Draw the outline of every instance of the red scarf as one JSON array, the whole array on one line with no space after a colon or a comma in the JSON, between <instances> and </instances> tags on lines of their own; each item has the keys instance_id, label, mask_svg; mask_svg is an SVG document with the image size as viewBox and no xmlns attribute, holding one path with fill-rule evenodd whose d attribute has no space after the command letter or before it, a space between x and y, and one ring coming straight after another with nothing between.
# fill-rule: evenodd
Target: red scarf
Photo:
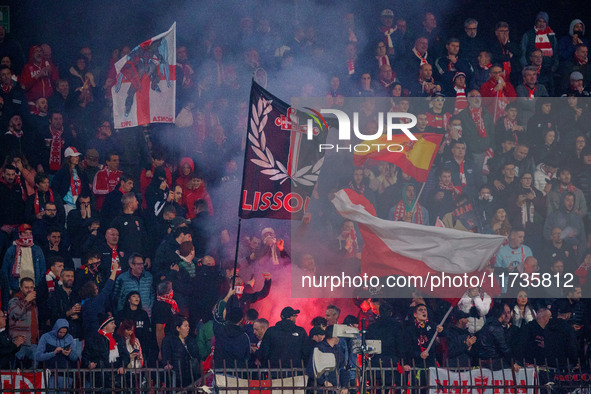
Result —
<instances>
[{"instance_id":1,"label":"red scarf","mask_svg":"<svg viewBox=\"0 0 591 394\"><path fill-rule=\"evenodd\" d=\"M506 61L503 61L503 68L505 75L506 78L508 79L510 75L511 71L511 64L510 60ZM502 52L505 57L511 56L509 54L510 52L506 45L501 44L501 45Z\"/></svg>"},{"instance_id":2,"label":"red scarf","mask_svg":"<svg viewBox=\"0 0 591 394\"><path fill-rule=\"evenodd\" d=\"M111 271L114 264L119 263L119 257L117 249L117 247L115 247L111 249L111 258L112 256L111 263ZM116 275L118 276L122 272L121 267L119 264Z\"/></svg>"},{"instance_id":3,"label":"red scarf","mask_svg":"<svg viewBox=\"0 0 591 394\"><path fill-rule=\"evenodd\" d=\"M54 281L56 278L55 274L49 269L48 269L45 276L46 280L47 288L48 288L48 292L51 293L55 290L55 283Z\"/></svg>"},{"instance_id":4,"label":"red scarf","mask_svg":"<svg viewBox=\"0 0 591 394\"><path fill-rule=\"evenodd\" d=\"M393 43L391 36L397 29L398 28L397 26L388 28L388 27L383 26L379 28L382 33L383 33L386 38L386 44L388 48L394 48Z\"/></svg>"},{"instance_id":5,"label":"red scarf","mask_svg":"<svg viewBox=\"0 0 591 394\"><path fill-rule=\"evenodd\" d=\"M534 27L535 33L536 33L535 40L535 48L542 51L543 56L549 57L553 56L553 50L548 35L554 35L554 33L550 27L545 27L547 28L543 30L539 30Z\"/></svg>"},{"instance_id":6,"label":"red scarf","mask_svg":"<svg viewBox=\"0 0 591 394\"><path fill-rule=\"evenodd\" d=\"M98 333L103 336L109 340L109 361L110 363L114 363L117 359L119 356L117 345L112 333L107 333L102 330L103 329L98 329Z\"/></svg>"},{"instance_id":7,"label":"red scarf","mask_svg":"<svg viewBox=\"0 0 591 394\"><path fill-rule=\"evenodd\" d=\"M487 134L482 115L482 109L480 108L469 108L470 113L473 120L477 128L478 133L481 138L486 138Z\"/></svg>"},{"instance_id":8,"label":"red scarf","mask_svg":"<svg viewBox=\"0 0 591 394\"><path fill-rule=\"evenodd\" d=\"M157 295L157 301L162 301L170 305L171 307L171 311L175 314L179 312L179 309L177 303L173 298L174 291L172 289L168 294L161 296L162 295Z\"/></svg>"},{"instance_id":9,"label":"red scarf","mask_svg":"<svg viewBox=\"0 0 591 394\"><path fill-rule=\"evenodd\" d=\"M378 68L384 65L390 65L388 56L384 55L385 56L376 56L376 58L378 61Z\"/></svg>"},{"instance_id":10,"label":"red scarf","mask_svg":"<svg viewBox=\"0 0 591 394\"><path fill-rule=\"evenodd\" d=\"M395 209L394 216L392 220L397 221L403 221L405 216L407 212L404 200L402 200L396 205ZM411 218L411 223L423 224L423 218L422 211L421 207L417 201L415 208L415 212Z\"/></svg>"},{"instance_id":11,"label":"red scarf","mask_svg":"<svg viewBox=\"0 0 591 394\"><path fill-rule=\"evenodd\" d=\"M462 194L462 187L454 186L452 182L448 185L446 185L441 182L439 184L439 188L440 190L449 191L452 193L452 197L454 201L460 194ZM463 162L460 166L461 170L463 170ZM465 180L465 175L464 178Z\"/></svg>"},{"instance_id":12,"label":"red scarf","mask_svg":"<svg viewBox=\"0 0 591 394\"><path fill-rule=\"evenodd\" d=\"M456 98L454 106L454 115L456 115L457 114L468 106L468 104L466 96L465 89L461 88L453 87L456 92Z\"/></svg>"},{"instance_id":13,"label":"red scarf","mask_svg":"<svg viewBox=\"0 0 591 394\"><path fill-rule=\"evenodd\" d=\"M62 149L64 142L62 138L63 130L55 130L50 127L50 133L52 137L50 148L50 154L49 165L51 171L58 171L61 166L61 161Z\"/></svg>"},{"instance_id":14,"label":"red scarf","mask_svg":"<svg viewBox=\"0 0 591 394\"><path fill-rule=\"evenodd\" d=\"M424 64L428 64L427 58L428 54L426 51L425 55L421 55L414 47L412 50L412 51L420 60L420 65L418 66L422 66Z\"/></svg>"},{"instance_id":15,"label":"red scarf","mask_svg":"<svg viewBox=\"0 0 591 394\"><path fill-rule=\"evenodd\" d=\"M534 99L535 97L535 92L537 88L537 85L535 85L533 89L530 89L524 82L524 87L527 89L528 93L528 98L530 99Z\"/></svg>"},{"instance_id":16,"label":"red scarf","mask_svg":"<svg viewBox=\"0 0 591 394\"><path fill-rule=\"evenodd\" d=\"M517 126L518 126L518 124L517 119L513 121L512 121L506 117L504 117L504 124L505 130L510 131L512 132L513 128ZM515 143L519 142L518 141L518 139L516 133L513 132L514 137L515 139Z\"/></svg>"},{"instance_id":17,"label":"red scarf","mask_svg":"<svg viewBox=\"0 0 591 394\"><path fill-rule=\"evenodd\" d=\"M33 240L32 236L30 237L24 237L19 234L19 239L13 242L16 246L15 258L12 270L12 277L16 278L20 278L20 274L22 254L22 248L27 247L33 247Z\"/></svg>"},{"instance_id":18,"label":"red scarf","mask_svg":"<svg viewBox=\"0 0 591 394\"><path fill-rule=\"evenodd\" d=\"M574 57L575 63L582 66L582 65L586 65L588 61L588 57L586 57L583 59L579 58L575 52Z\"/></svg>"},{"instance_id":19,"label":"red scarf","mask_svg":"<svg viewBox=\"0 0 591 394\"><path fill-rule=\"evenodd\" d=\"M567 192L573 192L573 193L578 190L576 186L571 183L570 184L565 187L566 186L560 185L559 186L559 191L560 193Z\"/></svg>"},{"instance_id":20,"label":"red scarf","mask_svg":"<svg viewBox=\"0 0 591 394\"><path fill-rule=\"evenodd\" d=\"M81 190L81 183L80 178L77 174L77 172L76 171L76 176L75 178L73 173L71 177L70 178L70 188L73 198L74 196L74 201L76 201L76 197L80 194Z\"/></svg>"},{"instance_id":21,"label":"red scarf","mask_svg":"<svg viewBox=\"0 0 591 394\"><path fill-rule=\"evenodd\" d=\"M35 192L34 205L35 214L37 214L41 212L41 208L39 198L39 192L38 190ZM50 196L49 202L54 202L55 204L53 193L51 189L48 189Z\"/></svg>"},{"instance_id":22,"label":"red scarf","mask_svg":"<svg viewBox=\"0 0 591 394\"><path fill-rule=\"evenodd\" d=\"M3 92L7 94L12 90L12 84L6 85L2 84L1 87Z\"/></svg>"},{"instance_id":23,"label":"red scarf","mask_svg":"<svg viewBox=\"0 0 591 394\"><path fill-rule=\"evenodd\" d=\"M8 133L9 133L17 138L22 138L23 134L24 134L22 130L18 132L14 130L11 128L9 128Z\"/></svg>"}]
</instances>

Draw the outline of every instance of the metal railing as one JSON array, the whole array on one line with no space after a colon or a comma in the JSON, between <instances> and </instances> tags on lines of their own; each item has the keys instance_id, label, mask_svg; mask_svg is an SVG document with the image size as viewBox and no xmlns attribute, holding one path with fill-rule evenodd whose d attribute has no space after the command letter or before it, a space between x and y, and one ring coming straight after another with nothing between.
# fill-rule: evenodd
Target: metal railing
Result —
<instances>
[{"instance_id":1,"label":"metal railing","mask_svg":"<svg viewBox=\"0 0 591 394\"><path fill-rule=\"evenodd\" d=\"M342 373L328 371L321 375L309 377L310 370L303 365L251 366L234 364L230 366L225 363L214 370L207 371L203 376L182 376L183 368L165 369L160 367L119 370L115 368L76 369L58 369L6 370L0 371L0 393L45 393L49 394L66 393L181 393L200 392L226 394L293 394L339 392L345 388L351 393L358 393L364 381L365 393L378 394L387 392L405 394L510 394L591 393L591 375L589 362L583 362L559 364L557 359L552 364L545 360L542 364L522 362L519 372L502 360L481 360L475 365L444 364L436 367L418 366L412 362L410 369L405 370L403 360L397 364L369 360L362 378L360 368L353 368Z\"/></svg>"}]
</instances>

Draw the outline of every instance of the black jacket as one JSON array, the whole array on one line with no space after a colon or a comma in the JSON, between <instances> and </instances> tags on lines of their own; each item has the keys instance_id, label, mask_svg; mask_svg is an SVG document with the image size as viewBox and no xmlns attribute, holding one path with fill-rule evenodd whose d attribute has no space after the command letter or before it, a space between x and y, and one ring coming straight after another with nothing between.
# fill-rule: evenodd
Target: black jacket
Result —
<instances>
[{"instance_id":1,"label":"black jacket","mask_svg":"<svg viewBox=\"0 0 591 394\"><path fill-rule=\"evenodd\" d=\"M23 216L25 208L25 204L23 200L23 192L22 187L15 182L9 187L2 178L0 181L0 226L7 224L14 225L21 224L23 221Z\"/></svg>"},{"instance_id":2,"label":"black jacket","mask_svg":"<svg viewBox=\"0 0 591 394\"><path fill-rule=\"evenodd\" d=\"M166 275L170 268L173 263L177 263L180 259L178 254L176 252L180 246L178 242L173 238L171 237L160 244L157 249L154 256L154 260L152 266L152 272L157 281L159 282L162 275Z\"/></svg>"},{"instance_id":3,"label":"black jacket","mask_svg":"<svg viewBox=\"0 0 591 394\"><path fill-rule=\"evenodd\" d=\"M262 365L266 365L267 361L271 362L271 367L278 367L280 361L283 368L290 367L292 362L294 367L301 366L303 354L305 349L305 343L307 335L305 331L302 327L296 326L294 322L288 319L277 322L275 326L269 328L264 335L261 345L261 358Z\"/></svg>"},{"instance_id":4,"label":"black jacket","mask_svg":"<svg viewBox=\"0 0 591 394\"><path fill-rule=\"evenodd\" d=\"M185 340L185 344L183 344L178 335L168 335L163 339L162 346L162 365L171 364L174 372L181 375L181 382L183 386L189 385L190 383L198 378L194 371L192 380L191 367L191 359L199 360L196 342L188 336Z\"/></svg>"},{"instance_id":5,"label":"black jacket","mask_svg":"<svg viewBox=\"0 0 591 394\"><path fill-rule=\"evenodd\" d=\"M109 361L109 340L105 337L97 333L93 336L85 341L85 347L82 356L82 363L86 368L92 362L97 363L97 368L115 368L126 367L130 361L130 357L126 347L125 340L116 334L113 334L115 341L116 339L119 356L112 365Z\"/></svg>"},{"instance_id":6,"label":"black jacket","mask_svg":"<svg viewBox=\"0 0 591 394\"><path fill-rule=\"evenodd\" d=\"M548 358L548 362L549 366L560 367L565 367L568 365L575 365L578 361L578 353L576 337L574 329L566 320L554 317L553 317L548 324L546 328L545 342ZM558 364L556 366L556 360L558 360Z\"/></svg>"},{"instance_id":7,"label":"black jacket","mask_svg":"<svg viewBox=\"0 0 591 394\"><path fill-rule=\"evenodd\" d=\"M11 368L12 361L14 360L14 356L19 350L21 346L17 347L9 336L7 327L4 331L0 332L0 369L4 370Z\"/></svg>"},{"instance_id":8,"label":"black jacket","mask_svg":"<svg viewBox=\"0 0 591 394\"><path fill-rule=\"evenodd\" d=\"M231 369L235 367L235 363L240 368L245 368L250 357L250 340L244 328L228 322L222 323L215 318L213 321L213 329L215 337L215 341L214 362L215 368L219 370L223 369L225 364L226 368Z\"/></svg>"},{"instance_id":9,"label":"black jacket","mask_svg":"<svg viewBox=\"0 0 591 394\"><path fill-rule=\"evenodd\" d=\"M392 318L379 318L367 329L367 339L374 340L382 340L382 351L381 355L373 356L382 359L384 364L386 367L390 365L390 359L392 360L392 364L396 366L399 359L403 358L406 359L403 329L401 324Z\"/></svg>"},{"instance_id":10,"label":"black jacket","mask_svg":"<svg viewBox=\"0 0 591 394\"><path fill-rule=\"evenodd\" d=\"M66 316L66 312L70 310L75 304L81 302L77 292L71 291L69 295L61 286L56 286L55 290L50 295L47 302L51 324L52 327L60 317L67 320L69 324L69 333L75 338L82 338L82 314L78 313L78 318L73 320L71 316Z\"/></svg>"},{"instance_id":11,"label":"black jacket","mask_svg":"<svg viewBox=\"0 0 591 394\"><path fill-rule=\"evenodd\" d=\"M505 337L505 330L499 321L495 319L496 320L488 321L478 333L478 337L477 341L478 347L478 358L482 360L495 360L504 359L502 360L508 364L505 365L511 365L511 352Z\"/></svg>"},{"instance_id":12,"label":"black jacket","mask_svg":"<svg viewBox=\"0 0 591 394\"><path fill-rule=\"evenodd\" d=\"M467 346L465 342L470 334L468 330L459 328L456 326L452 326L445 330L445 338L447 339L448 347L448 357L447 364L452 368L459 366L464 367L470 366L470 354Z\"/></svg>"}]
</instances>

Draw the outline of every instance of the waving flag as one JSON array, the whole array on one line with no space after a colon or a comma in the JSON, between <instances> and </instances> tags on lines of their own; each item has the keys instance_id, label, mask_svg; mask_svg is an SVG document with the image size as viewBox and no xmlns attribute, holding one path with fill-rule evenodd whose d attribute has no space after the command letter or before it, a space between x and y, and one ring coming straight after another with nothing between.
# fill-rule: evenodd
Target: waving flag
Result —
<instances>
[{"instance_id":1,"label":"waving flag","mask_svg":"<svg viewBox=\"0 0 591 394\"><path fill-rule=\"evenodd\" d=\"M312 118L305 112L295 109L271 94L253 81L251 92L247 142L245 156L239 217L244 218L301 219L305 213L324 161L324 153L319 151L318 145L326 140L327 130L320 130L314 126L314 137L311 141L306 138L308 127L312 127Z\"/></svg>"},{"instance_id":2,"label":"waving flag","mask_svg":"<svg viewBox=\"0 0 591 394\"><path fill-rule=\"evenodd\" d=\"M119 60L115 65L117 76L116 84L112 87L114 126L117 129L153 123L173 123L175 119L176 73L176 21L167 32L158 35L142 43L130 51L130 53Z\"/></svg>"},{"instance_id":3,"label":"waving flag","mask_svg":"<svg viewBox=\"0 0 591 394\"><path fill-rule=\"evenodd\" d=\"M456 275L468 273L476 273L484 269L493 255L504 242L505 237L501 236L459 231L452 229L407 223L402 221L388 221L376 217L375 209L365 197L349 189L337 191L332 202L342 217L357 222L364 241L361 257L361 272L369 275L382 276L396 275L409 276L425 276L444 272L449 275Z\"/></svg>"},{"instance_id":4,"label":"waving flag","mask_svg":"<svg viewBox=\"0 0 591 394\"><path fill-rule=\"evenodd\" d=\"M372 159L380 161L386 161L395 164L406 174L421 182L426 182L431 167L440 145L443 135L432 133L426 133L422 134L414 134L418 141L412 141L405 135L393 135L390 141L385 135L378 139L364 143L371 148L367 151L361 152L354 151L354 161L355 165L360 166L368 159ZM396 144L404 147L404 152L390 152L384 146Z\"/></svg>"}]
</instances>

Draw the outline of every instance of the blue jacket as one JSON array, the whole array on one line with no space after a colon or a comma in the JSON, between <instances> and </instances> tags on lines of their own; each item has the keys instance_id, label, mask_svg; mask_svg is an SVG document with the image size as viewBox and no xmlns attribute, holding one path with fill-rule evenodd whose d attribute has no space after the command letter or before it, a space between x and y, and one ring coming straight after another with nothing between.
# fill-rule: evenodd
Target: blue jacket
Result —
<instances>
[{"instance_id":1,"label":"blue jacket","mask_svg":"<svg viewBox=\"0 0 591 394\"><path fill-rule=\"evenodd\" d=\"M9 290L15 292L19 292L19 281L21 278L12 277L12 271L15 260L16 250L16 245L12 244L9 248L6 253L3 260L1 276L2 290L3 304L8 305ZM33 278L37 287L44 279L46 268L45 258L40 247L36 245L32 245L32 252L33 264L35 272L35 278Z\"/></svg>"},{"instance_id":2,"label":"blue jacket","mask_svg":"<svg viewBox=\"0 0 591 394\"><path fill-rule=\"evenodd\" d=\"M143 307L151 317L151 312L155 297L152 275L148 272L144 271L139 279L132 276L129 270L118 276L115 283L113 294L113 298L114 306L119 310L121 310L126 300L127 294L132 291L136 291L139 292Z\"/></svg>"},{"instance_id":3,"label":"blue jacket","mask_svg":"<svg viewBox=\"0 0 591 394\"><path fill-rule=\"evenodd\" d=\"M58 319L54 325L51 331L41 336L36 352L35 357L37 362L45 363L45 368L53 369L54 368L71 368L75 367L74 363L80 358L81 350L80 343L77 341L67 332L63 339L58 338L58 331L63 328L67 328L69 331L69 322L65 319ZM72 350L69 356L66 356L61 353L55 355L54 351L58 346L63 348L70 347Z\"/></svg>"}]
</instances>

